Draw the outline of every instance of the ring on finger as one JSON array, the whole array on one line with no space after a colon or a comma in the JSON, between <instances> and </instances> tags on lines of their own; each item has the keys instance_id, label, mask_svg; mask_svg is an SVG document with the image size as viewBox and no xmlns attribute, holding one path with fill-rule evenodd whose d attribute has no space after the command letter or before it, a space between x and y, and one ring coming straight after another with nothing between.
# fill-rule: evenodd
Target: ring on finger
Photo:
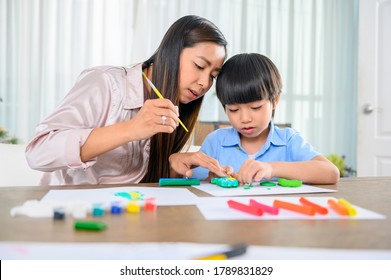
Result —
<instances>
[{"instance_id":1,"label":"ring on finger","mask_svg":"<svg viewBox=\"0 0 391 280\"><path fill-rule=\"evenodd\" d=\"M167 117L163 115L161 117L162 121L162 125L165 125L166 123Z\"/></svg>"}]
</instances>

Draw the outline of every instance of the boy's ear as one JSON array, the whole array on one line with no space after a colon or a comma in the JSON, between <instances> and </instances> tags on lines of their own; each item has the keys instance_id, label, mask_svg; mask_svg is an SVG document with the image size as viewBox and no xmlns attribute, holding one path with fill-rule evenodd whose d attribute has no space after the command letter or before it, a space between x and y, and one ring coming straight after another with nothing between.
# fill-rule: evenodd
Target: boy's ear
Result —
<instances>
[{"instance_id":1,"label":"boy's ear","mask_svg":"<svg viewBox=\"0 0 391 280\"><path fill-rule=\"evenodd\" d=\"M279 94L274 102L273 107L273 109L277 109L276 108L280 100L280 96Z\"/></svg>"}]
</instances>

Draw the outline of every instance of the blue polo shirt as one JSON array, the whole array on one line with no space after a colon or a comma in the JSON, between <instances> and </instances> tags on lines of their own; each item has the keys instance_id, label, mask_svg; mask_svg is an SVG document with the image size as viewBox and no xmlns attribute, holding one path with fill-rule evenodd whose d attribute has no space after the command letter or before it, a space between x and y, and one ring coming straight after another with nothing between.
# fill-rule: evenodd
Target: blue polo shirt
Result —
<instances>
[{"instance_id":1,"label":"blue polo shirt","mask_svg":"<svg viewBox=\"0 0 391 280\"><path fill-rule=\"evenodd\" d=\"M270 131L266 142L256 154L252 156L254 160L265 162L287 162L308 161L321 154L314 149L312 145L305 141L299 132L291 128L279 128L272 123L270 125ZM205 154L218 160L220 165L224 166L228 165L232 166L235 172L238 172L244 161L250 158L246 152L241 146L240 139L238 131L233 128L222 128L210 133L205 139L200 149ZM208 176L209 171L206 168L198 167L193 169L193 177L202 180Z\"/></svg>"}]
</instances>

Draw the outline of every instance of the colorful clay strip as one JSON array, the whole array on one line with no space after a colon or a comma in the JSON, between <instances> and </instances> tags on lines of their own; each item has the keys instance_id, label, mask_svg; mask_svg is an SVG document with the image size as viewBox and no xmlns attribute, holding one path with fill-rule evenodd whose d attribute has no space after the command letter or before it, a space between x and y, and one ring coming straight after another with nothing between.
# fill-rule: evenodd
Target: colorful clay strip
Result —
<instances>
[{"instance_id":1,"label":"colorful clay strip","mask_svg":"<svg viewBox=\"0 0 391 280\"><path fill-rule=\"evenodd\" d=\"M282 178L279 178L278 181L278 185L282 186L283 187L289 187L293 188L302 186L302 181L298 180L293 180L295 179L290 180Z\"/></svg>"},{"instance_id":2,"label":"colorful clay strip","mask_svg":"<svg viewBox=\"0 0 391 280\"><path fill-rule=\"evenodd\" d=\"M349 212L347 208L338 203L334 200L333 199L329 199L328 202L329 206L336 212L340 215L346 216L349 215Z\"/></svg>"},{"instance_id":3,"label":"colorful clay strip","mask_svg":"<svg viewBox=\"0 0 391 280\"><path fill-rule=\"evenodd\" d=\"M342 198L339 198L338 200L338 204L342 205L343 207L347 208L348 211L348 215L351 216L355 216L357 213L357 211L349 202Z\"/></svg>"},{"instance_id":4,"label":"colorful clay strip","mask_svg":"<svg viewBox=\"0 0 391 280\"><path fill-rule=\"evenodd\" d=\"M232 177L217 177L211 179L211 183L224 188L235 188L239 186L239 184L238 180Z\"/></svg>"},{"instance_id":5,"label":"colorful clay strip","mask_svg":"<svg viewBox=\"0 0 391 280\"><path fill-rule=\"evenodd\" d=\"M250 206L258 207L259 208L263 210L263 211L273 215L277 215L279 212L279 208L278 208L271 206L266 205L256 201L257 200L251 199L250 200Z\"/></svg>"},{"instance_id":6,"label":"colorful clay strip","mask_svg":"<svg viewBox=\"0 0 391 280\"><path fill-rule=\"evenodd\" d=\"M328 214L328 210L327 208L312 202L307 199L303 197L301 197L300 200L299 200L302 205L310 206L310 207L314 208L315 211L320 214L324 215Z\"/></svg>"},{"instance_id":7,"label":"colorful clay strip","mask_svg":"<svg viewBox=\"0 0 391 280\"><path fill-rule=\"evenodd\" d=\"M234 209L250 214L258 216L262 216L263 215L263 211L260 208L247 205L236 201L230 200L228 200L227 203L230 208Z\"/></svg>"},{"instance_id":8,"label":"colorful clay strip","mask_svg":"<svg viewBox=\"0 0 391 280\"><path fill-rule=\"evenodd\" d=\"M195 178L160 178L159 181L159 186L181 186L200 185L200 180Z\"/></svg>"},{"instance_id":9,"label":"colorful clay strip","mask_svg":"<svg viewBox=\"0 0 391 280\"><path fill-rule=\"evenodd\" d=\"M104 222L100 221L90 220L78 220L74 222L74 228L80 230L84 230L99 231L103 230L107 228L107 226Z\"/></svg>"},{"instance_id":10,"label":"colorful clay strip","mask_svg":"<svg viewBox=\"0 0 391 280\"><path fill-rule=\"evenodd\" d=\"M277 184L277 183L269 181L262 181L261 183L260 181L260 186L276 186Z\"/></svg>"},{"instance_id":11,"label":"colorful clay strip","mask_svg":"<svg viewBox=\"0 0 391 280\"><path fill-rule=\"evenodd\" d=\"M309 206L305 206L292 203L279 200L274 200L273 205L275 207L281 208L292 211L300 213L307 215L314 216L316 212L313 208Z\"/></svg>"}]
</instances>

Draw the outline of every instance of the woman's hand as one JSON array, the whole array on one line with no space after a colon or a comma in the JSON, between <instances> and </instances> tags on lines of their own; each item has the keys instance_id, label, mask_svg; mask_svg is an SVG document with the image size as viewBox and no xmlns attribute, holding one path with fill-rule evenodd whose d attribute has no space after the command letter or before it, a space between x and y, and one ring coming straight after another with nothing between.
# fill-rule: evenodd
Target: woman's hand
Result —
<instances>
[{"instance_id":1,"label":"woman's hand","mask_svg":"<svg viewBox=\"0 0 391 280\"><path fill-rule=\"evenodd\" d=\"M230 166L221 166L222 170L224 173L223 177L224 176L232 176L234 173L234 171L232 167ZM207 178L204 179L204 181L211 181L212 178L221 177L222 177L215 173L211 171L210 171Z\"/></svg>"},{"instance_id":2,"label":"woman's hand","mask_svg":"<svg viewBox=\"0 0 391 280\"><path fill-rule=\"evenodd\" d=\"M267 180L268 180L272 178L272 173L273 169L271 164L266 162L262 162L254 160L246 160L241 167L239 171L239 172L233 174L232 176L238 180L240 184L250 184L254 182L252 181L261 181L263 177Z\"/></svg>"},{"instance_id":3,"label":"woman's hand","mask_svg":"<svg viewBox=\"0 0 391 280\"><path fill-rule=\"evenodd\" d=\"M133 141L148 139L155 134L160 132L167 133L171 133L178 127L178 107L173 104L169 99L154 99L152 100L147 100L136 115L128 121L113 124L108 126L95 128L90 134L82 147L80 152L82 161L85 162L97 156L114 149L123 144Z\"/></svg>"},{"instance_id":4,"label":"woman's hand","mask_svg":"<svg viewBox=\"0 0 391 280\"><path fill-rule=\"evenodd\" d=\"M172 154L169 158L170 165L173 172L180 175L188 177L192 177L193 173L191 169L199 166L206 168L210 171L215 174L219 177L225 176L227 175L227 171L225 167L221 167L217 160L199 151L197 152L184 152L176 153Z\"/></svg>"},{"instance_id":5,"label":"woman's hand","mask_svg":"<svg viewBox=\"0 0 391 280\"><path fill-rule=\"evenodd\" d=\"M164 133L172 133L177 127L179 123L178 119L179 115L178 107L173 104L170 100L166 99L148 99L141 108L137 115L127 122L129 126L129 131L128 131L130 139L129 141L134 140L138 140L147 139L156 134L161 132Z\"/></svg>"}]
</instances>

